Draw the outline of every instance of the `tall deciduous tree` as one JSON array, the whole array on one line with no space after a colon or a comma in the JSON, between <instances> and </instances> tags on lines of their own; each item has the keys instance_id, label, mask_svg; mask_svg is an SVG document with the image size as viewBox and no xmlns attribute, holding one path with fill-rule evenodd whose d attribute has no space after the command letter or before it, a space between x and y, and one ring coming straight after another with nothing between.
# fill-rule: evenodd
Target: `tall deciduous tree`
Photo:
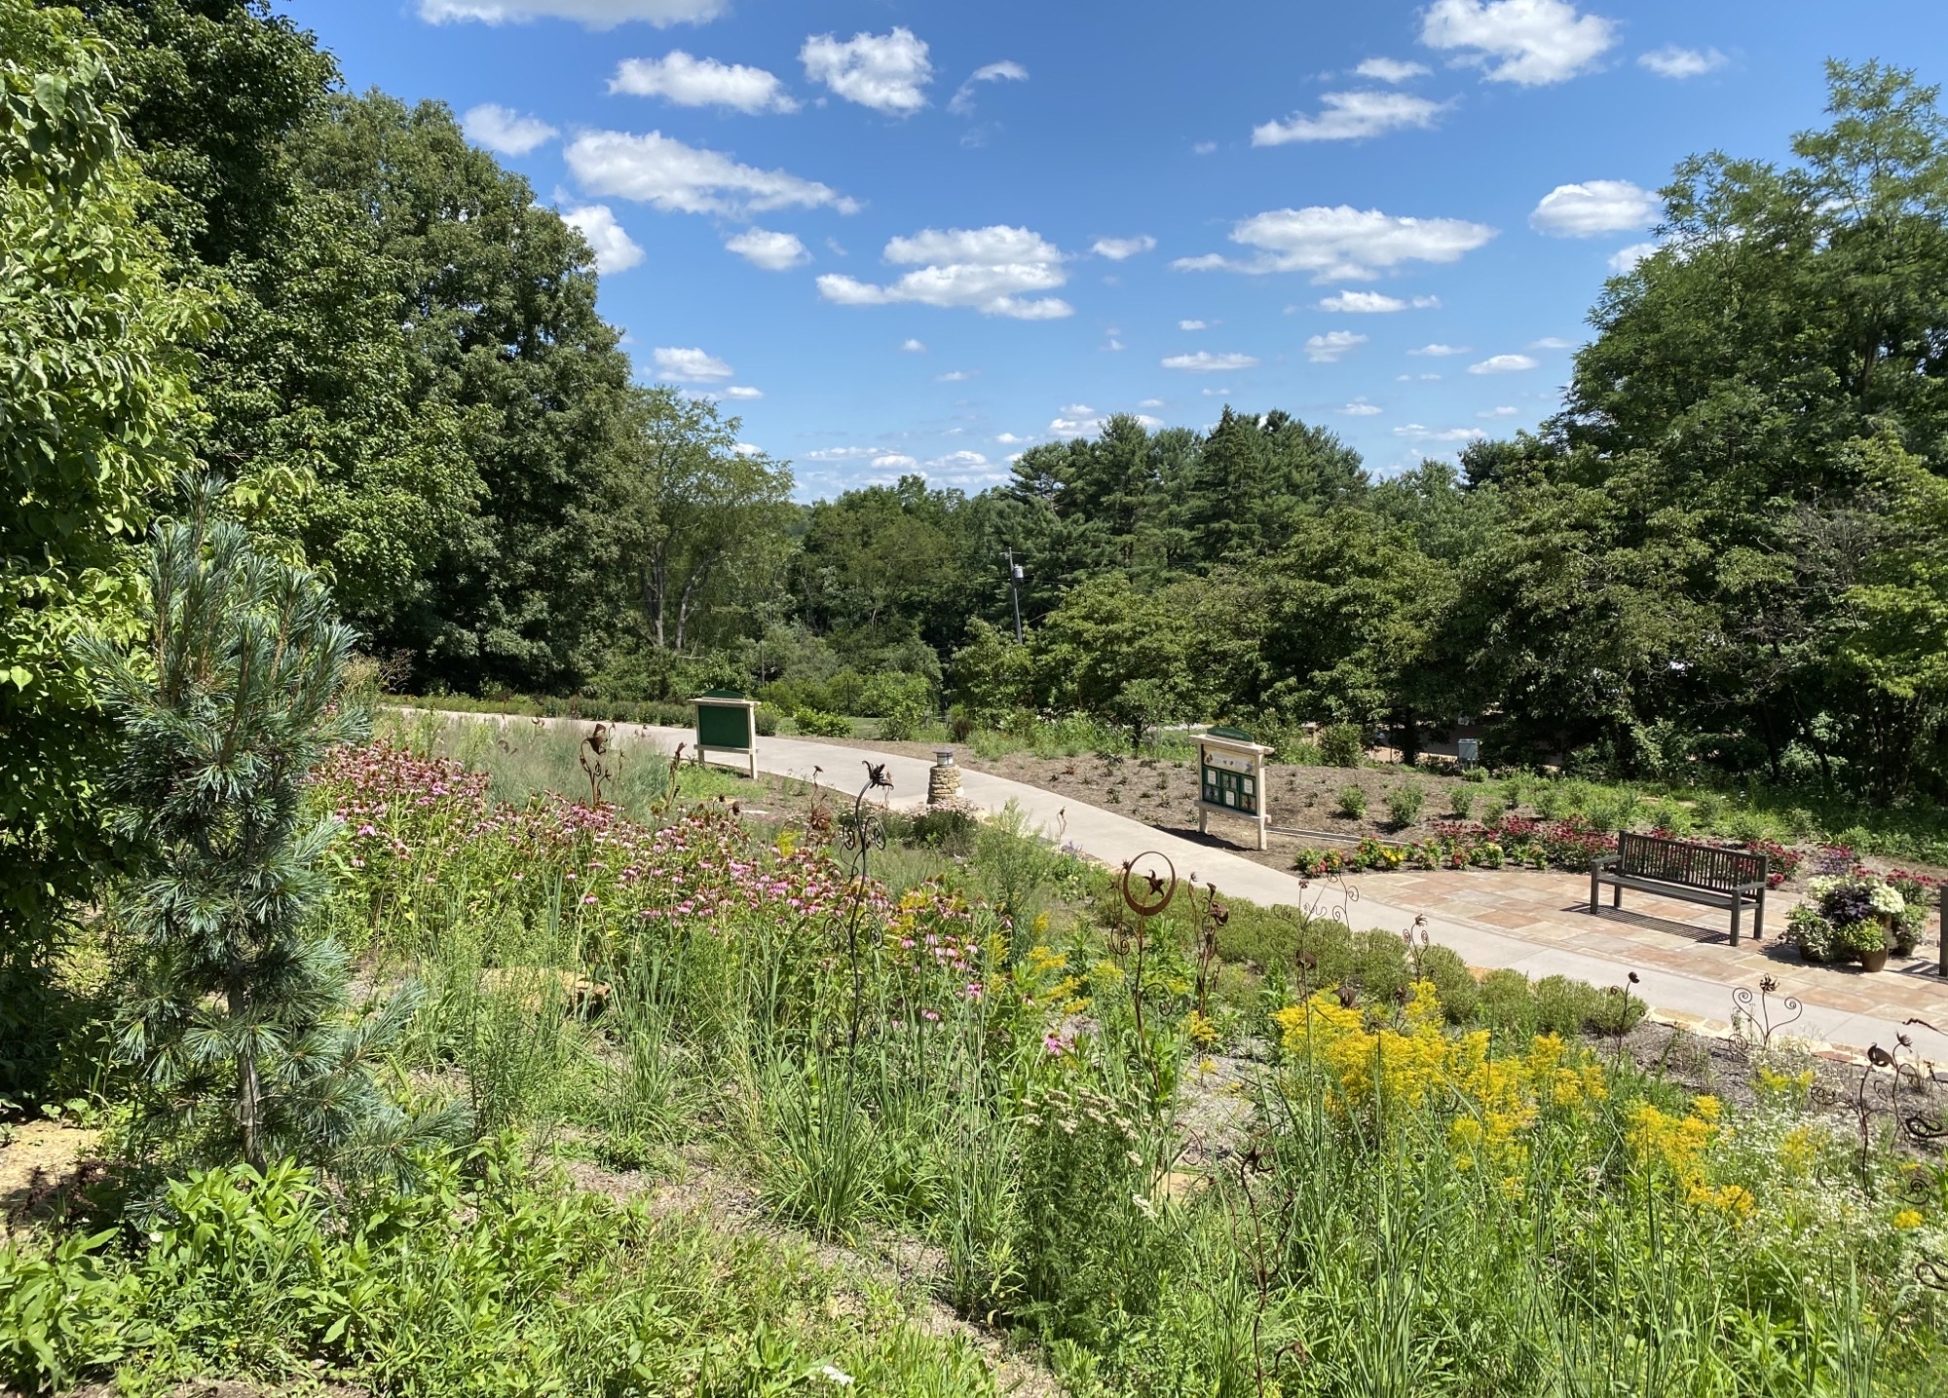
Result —
<instances>
[{"instance_id":1,"label":"tall deciduous tree","mask_svg":"<svg viewBox=\"0 0 1948 1398\"><path fill-rule=\"evenodd\" d=\"M106 849L96 801L98 754L104 736L86 669L69 662L65 647L79 635L125 639L133 632L139 587L133 549L153 497L185 459L181 440L192 405L184 343L208 326L205 301L168 283L163 241L140 223L140 211L160 192L143 179L110 108L116 95L106 52L59 14L38 13L20 0L0 0L0 875L0 1097L36 1074L48 1024L37 989L67 900L85 891Z\"/></svg>"}]
</instances>

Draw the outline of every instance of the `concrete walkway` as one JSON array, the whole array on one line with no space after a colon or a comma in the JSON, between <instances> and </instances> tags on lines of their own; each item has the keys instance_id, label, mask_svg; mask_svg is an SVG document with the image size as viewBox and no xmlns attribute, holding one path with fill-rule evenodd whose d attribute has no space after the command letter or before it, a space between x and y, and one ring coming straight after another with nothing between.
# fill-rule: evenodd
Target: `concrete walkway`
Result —
<instances>
[{"instance_id":1,"label":"concrete walkway","mask_svg":"<svg viewBox=\"0 0 1948 1398\"><path fill-rule=\"evenodd\" d=\"M1633 990L1660 1018L1714 1033L1730 1028L1734 989L1758 990L1750 959L1725 960L1724 949L1674 934L1667 954L1645 957L1632 939L1621 939L1613 955L1600 946L1552 944L1490 925L1487 921L1383 900L1376 885L1392 875L1376 875L1354 882L1351 899L1336 884L1311 883L1237 854L1170 834L1126 817L1022 782L962 768L962 795L969 805L991 814L1013 803L1043 836L1112 867L1149 850L1168 856L1181 878L1194 875L1229 895L1267 906L1287 906L1343 919L1354 929L1402 933L1421 915L1432 940L1457 952L1474 968L1511 968L1534 978L1558 974L1599 986L1621 985L1632 970L1641 978ZM760 738L755 759L761 773L818 782L836 792L854 794L865 780L865 762L884 763L894 786L889 800L896 809L923 806L930 761L801 738ZM1904 1014L1864 1012L1852 979L1819 969L1781 966L1776 973L1783 991L1800 995L1805 1011L1787 1033L1816 1044L1860 1052L1872 1043L1892 1048ZM619 742L648 741L666 752L695 741L690 729L622 724L613 729ZM1475 901L1492 901L1494 874L1453 874L1477 887ZM1922 1052L1948 1051L1948 1039L1909 1028ZM1948 984L1938 981L1942 1009L1924 1016L1948 1030ZM1822 994L1816 976L1835 980L1831 993ZM1782 907L1771 922L1775 932L1784 925ZM1597 916L1588 925L1599 932L1609 921ZM1570 890L1580 881L1564 875ZM492 715L448 715L476 719Z\"/></svg>"}]
</instances>

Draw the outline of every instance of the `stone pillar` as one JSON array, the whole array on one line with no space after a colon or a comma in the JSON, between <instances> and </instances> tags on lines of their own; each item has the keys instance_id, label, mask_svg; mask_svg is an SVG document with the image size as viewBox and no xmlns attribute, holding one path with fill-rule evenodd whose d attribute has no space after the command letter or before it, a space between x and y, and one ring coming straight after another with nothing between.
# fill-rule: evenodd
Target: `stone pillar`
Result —
<instances>
[{"instance_id":1,"label":"stone pillar","mask_svg":"<svg viewBox=\"0 0 1948 1398\"><path fill-rule=\"evenodd\" d=\"M953 750L949 748L936 749L936 765L929 770L928 793L928 805L934 806L956 802L959 797L961 777L960 770L954 762Z\"/></svg>"}]
</instances>

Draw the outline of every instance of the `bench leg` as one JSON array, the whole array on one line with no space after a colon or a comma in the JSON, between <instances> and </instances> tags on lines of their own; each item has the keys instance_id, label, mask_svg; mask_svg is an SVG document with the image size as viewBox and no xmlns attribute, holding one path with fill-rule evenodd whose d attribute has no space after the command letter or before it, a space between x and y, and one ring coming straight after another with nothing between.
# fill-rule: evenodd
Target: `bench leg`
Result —
<instances>
[{"instance_id":1,"label":"bench leg","mask_svg":"<svg viewBox=\"0 0 1948 1398\"><path fill-rule=\"evenodd\" d=\"M1761 885L1758 891L1755 904L1753 928L1753 937L1755 941L1762 940L1766 893L1765 887Z\"/></svg>"},{"instance_id":2,"label":"bench leg","mask_svg":"<svg viewBox=\"0 0 1948 1398\"><path fill-rule=\"evenodd\" d=\"M1618 884L1613 886L1613 909L1620 909L1621 903L1621 897L1623 890L1622 885Z\"/></svg>"},{"instance_id":3,"label":"bench leg","mask_svg":"<svg viewBox=\"0 0 1948 1398\"><path fill-rule=\"evenodd\" d=\"M1731 913L1730 943L1734 948L1740 944L1741 914L1743 903L1742 896L1734 893L1732 900Z\"/></svg>"},{"instance_id":4,"label":"bench leg","mask_svg":"<svg viewBox=\"0 0 1948 1398\"><path fill-rule=\"evenodd\" d=\"M1593 864L1590 873L1590 883L1588 911L1592 914L1596 914L1599 910L1600 887L1599 880L1599 869Z\"/></svg>"}]
</instances>

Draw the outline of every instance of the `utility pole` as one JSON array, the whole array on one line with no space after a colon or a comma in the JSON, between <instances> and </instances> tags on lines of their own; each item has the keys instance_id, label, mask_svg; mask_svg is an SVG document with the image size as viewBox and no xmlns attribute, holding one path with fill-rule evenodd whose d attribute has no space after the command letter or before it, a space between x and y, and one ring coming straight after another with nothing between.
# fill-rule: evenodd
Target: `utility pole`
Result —
<instances>
[{"instance_id":1,"label":"utility pole","mask_svg":"<svg viewBox=\"0 0 1948 1398\"><path fill-rule=\"evenodd\" d=\"M1014 562L1012 548L1007 551L1013 612L1015 637L1017 644L1022 644L1023 636L1019 596L1019 585L1024 576L1022 568Z\"/></svg>"}]
</instances>

